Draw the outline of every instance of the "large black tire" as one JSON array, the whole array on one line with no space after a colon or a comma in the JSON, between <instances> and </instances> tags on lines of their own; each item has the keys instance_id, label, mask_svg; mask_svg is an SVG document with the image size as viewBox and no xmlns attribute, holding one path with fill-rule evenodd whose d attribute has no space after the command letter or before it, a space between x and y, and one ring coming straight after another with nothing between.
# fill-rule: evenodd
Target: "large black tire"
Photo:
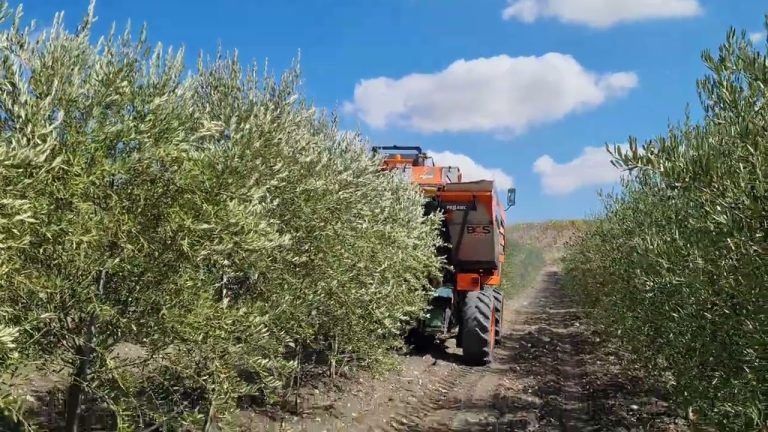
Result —
<instances>
[{"instance_id":1,"label":"large black tire","mask_svg":"<svg viewBox=\"0 0 768 432\"><path fill-rule=\"evenodd\" d=\"M482 290L467 293L463 306L462 341L463 356L466 363L476 365L487 365L493 361L493 349L495 345L495 317L494 296L491 290Z\"/></svg>"},{"instance_id":2,"label":"large black tire","mask_svg":"<svg viewBox=\"0 0 768 432\"><path fill-rule=\"evenodd\" d=\"M503 321L504 301L503 293L499 290L495 288L492 289L494 298L495 314L496 321L495 332L495 345L498 346L502 344L502 332L503 334L502 325Z\"/></svg>"}]
</instances>

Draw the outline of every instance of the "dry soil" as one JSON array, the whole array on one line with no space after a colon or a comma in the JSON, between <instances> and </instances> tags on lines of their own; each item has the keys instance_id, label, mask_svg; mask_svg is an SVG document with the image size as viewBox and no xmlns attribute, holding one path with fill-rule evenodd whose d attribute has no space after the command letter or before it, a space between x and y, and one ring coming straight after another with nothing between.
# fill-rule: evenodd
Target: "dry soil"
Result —
<instances>
[{"instance_id":1,"label":"dry soil","mask_svg":"<svg viewBox=\"0 0 768 432\"><path fill-rule=\"evenodd\" d=\"M603 346L591 330L569 296L560 289L558 267L548 266L541 274L536 285L505 305L503 345L498 347L494 363L484 367L470 367L462 363L460 353L451 339L443 346L436 345L428 351L409 355L398 373L379 380L362 380L340 392L316 397L314 405L306 406L301 416L270 421L263 415L244 414L245 430L254 431L663 431L688 431L684 421L664 401L664 395L644 382L640 374L634 374L625 369L620 355Z\"/></svg>"}]
</instances>

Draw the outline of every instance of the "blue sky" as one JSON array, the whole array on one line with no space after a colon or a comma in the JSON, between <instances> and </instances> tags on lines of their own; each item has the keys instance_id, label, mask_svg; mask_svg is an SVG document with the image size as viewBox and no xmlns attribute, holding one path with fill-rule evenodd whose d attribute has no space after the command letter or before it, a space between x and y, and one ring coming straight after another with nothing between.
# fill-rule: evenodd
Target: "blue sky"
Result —
<instances>
[{"instance_id":1,"label":"blue sky","mask_svg":"<svg viewBox=\"0 0 768 432\"><path fill-rule=\"evenodd\" d=\"M494 177L502 187L514 182L518 190L517 206L508 213L510 222L584 217L600 209L597 188L610 189L617 177L601 148L606 143L623 143L630 135L644 140L664 132L668 121L681 120L687 103L698 109L695 82L705 71L699 55L704 48L717 49L730 25L755 34L755 39L764 45L763 22L768 6L763 0L351 0L333 2L328 0L220 1L216 3L174 0L96 0L97 33L106 33L113 21L121 28L130 19L135 29L147 22L151 41L187 49L187 62L192 65L199 50L213 54L219 42L227 50L237 49L243 61L268 61L271 69L287 68L300 50L305 92L316 105L342 111L345 128L359 128L376 144L419 145L434 152L439 162L460 163L470 177ZM68 28L73 29L87 9L88 0L48 1L22 1L26 19L36 19L41 26L49 25L55 12L64 10Z\"/></svg>"}]
</instances>

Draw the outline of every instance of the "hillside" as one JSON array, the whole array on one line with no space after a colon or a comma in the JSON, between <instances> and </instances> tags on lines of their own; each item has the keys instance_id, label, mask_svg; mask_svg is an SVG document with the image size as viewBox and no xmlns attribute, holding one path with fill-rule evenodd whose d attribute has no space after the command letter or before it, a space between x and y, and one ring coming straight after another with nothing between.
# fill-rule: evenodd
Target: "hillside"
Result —
<instances>
[{"instance_id":1,"label":"hillside","mask_svg":"<svg viewBox=\"0 0 768 432\"><path fill-rule=\"evenodd\" d=\"M544 266L557 263L563 253L566 243L586 227L587 221L579 220L566 220L564 221L548 221L544 222L512 224L507 227L507 239L505 261L503 265L502 283L506 295L511 298L533 285Z\"/></svg>"},{"instance_id":2,"label":"hillside","mask_svg":"<svg viewBox=\"0 0 768 432\"><path fill-rule=\"evenodd\" d=\"M509 238L514 241L530 247L535 247L542 251L547 262L555 262L562 257L567 243L585 229L591 222L587 220L552 220L543 222L511 224L507 230Z\"/></svg>"}]
</instances>

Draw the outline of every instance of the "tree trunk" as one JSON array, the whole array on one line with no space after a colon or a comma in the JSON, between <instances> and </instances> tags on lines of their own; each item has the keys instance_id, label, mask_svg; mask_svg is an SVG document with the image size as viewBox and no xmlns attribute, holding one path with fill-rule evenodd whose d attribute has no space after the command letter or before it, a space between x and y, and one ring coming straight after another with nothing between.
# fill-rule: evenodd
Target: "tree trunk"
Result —
<instances>
[{"instance_id":1,"label":"tree trunk","mask_svg":"<svg viewBox=\"0 0 768 432\"><path fill-rule=\"evenodd\" d=\"M70 384L68 388L66 402L66 421L65 432L77 432L82 406L82 396L88 376L92 355L92 350L93 330L95 326L95 315L92 314L89 320L85 340L77 349L76 354L78 358L77 364L72 376Z\"/></svg>"},{"instance_id":2,"label":"tree trunk","mask_svg":"<svg viewBox=\"0 0 768 432\"><path fill-rule=\"evenodd\" d=\"M300 347L297 353L296 360L297 364L296 379L296 387L294 397L295 395L294 405L294 409L296 413L300 413L299 406L299 395L301 387L302 360L302 356L303 350L301 344L296 345Z\"/></svg>"},{"instance_id":3,"label":"tree trunk","mask_svg":"<svg viewBox=\"0 0 768 432\"><path fill-rule=\"evenodd\" d=\"M207 414L204 427L204 432L218 432L219 430L215 417L216 414L214 402L211 400L211 405Z\"/></svg>"},{"instance_id":4,"label":"tree trunk","mask_svg":"<svg viewBox=\"0 0 768 432\"><path fill-rule=\"evenodd\" d=\"M77 363L69 386L67 391L66 406L66 417L65 432L77 432L82 408L82 399L85 388L88 381L88 377L93 355L95 331L97 319L96 313L92 312L88 320L83 341L76 349ZM99 280L98 287L98 294L102 295L106 278L106 270L102 270Z\"/></svg>"},{"instance_id":5,"label":"tree trunk","mask_svg":"<svg viewBox=\"0 0 768 432\"><path fill-rule=\"evenodd\" d=\"M336 372L336 357L338 349L338 336L334 334L334 338L332 342L332 351L330 361L330 377L332 382L335 382Z\"/></svg>"}]
</instances>

